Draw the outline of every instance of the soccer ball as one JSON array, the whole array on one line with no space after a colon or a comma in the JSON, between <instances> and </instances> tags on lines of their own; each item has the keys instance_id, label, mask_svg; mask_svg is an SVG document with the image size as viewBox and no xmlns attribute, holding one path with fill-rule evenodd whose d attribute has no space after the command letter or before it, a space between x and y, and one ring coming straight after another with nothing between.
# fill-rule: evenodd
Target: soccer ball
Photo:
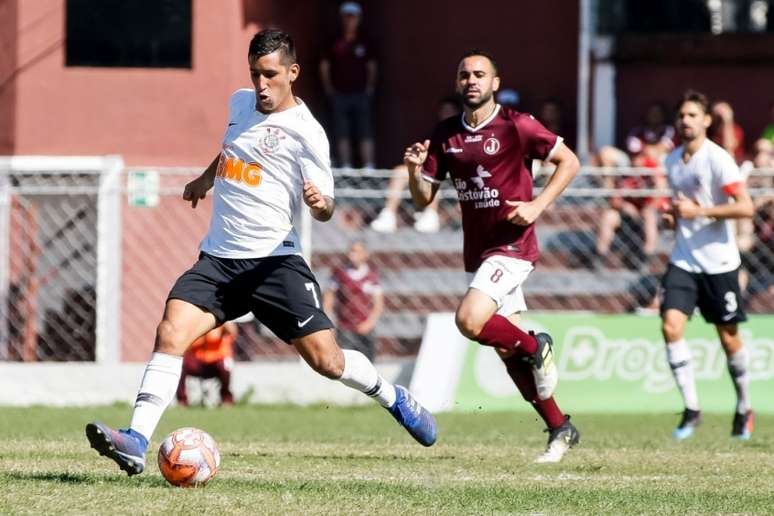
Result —
<instances>
[{"instance_id":1,"label":"soccer ball","mask_svg":"<svg viewBox=\"0 0 774 516\"><path fill-rule=\"evenodd\" d=\"M165 438L160 447L158 455L158 463L160 471L166 480L173 485L183 487L203 486L216 475L220 464L220 455L217 443L208 433L196 428L186 427L174 431Z\"/></svg>"}]
</instances>

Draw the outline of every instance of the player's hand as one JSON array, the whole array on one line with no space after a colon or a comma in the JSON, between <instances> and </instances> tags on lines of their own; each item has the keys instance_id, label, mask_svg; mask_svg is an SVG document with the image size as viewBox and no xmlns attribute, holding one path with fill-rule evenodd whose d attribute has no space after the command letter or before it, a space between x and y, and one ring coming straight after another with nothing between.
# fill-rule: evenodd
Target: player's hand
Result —
<instances>
[{"instance_id":1,"label":"player's hand","mask_svg":"<svg viewBox=\"0 0 774 516\"><path fill-rule=\"evenodd\" d=\"M686 219L693 219L701 216L700 210L701 210L700 205L693 200L686 197L682 192L678 192L678 197L673 202L673 212L675 217Z\"/></svg>"},{"instance_id":2,"label":"player's hand","mask_svg":"<svg viewBox=\"0 0 774 516\"><path fill-rule=\"evenodd\" d=\"M430 144L430 140L426 140L421 143L417 142L406 148L404 155L404 162L411 172L415 171L417 167L422 166L426 160L428 155L428 151Z\"/></svg>"},{"instance_id":3,"label":"player's hand","mask_svg":"<svg viewBox=\"0 0 774 516\"><path fill-rule=\"evenodd\" d=\"M367 319L356 326L356 332L361 335L364 335L369 333L373 330L375 325L375 321L373 322Z\"/></svg>"},{"instance_id":4,"label":"player's hand","mask_svg":"<svg viewBox=\"0 0 774 516\"><path fill-rule=\"evenodd\" d=\"M675 229L675 218L673 214L668 212L661 213L661 224L664 229Z\"/></svg>"},{"instance_id":5,"label":"player's hand","mask_svg":"<svg viewBox=\"0 0 774 516\"><path fill-rule=\"evenodd\" d=\"M525 226L531 224L536 220L543 210L534 200L529 202L521 201L514 201L506 200L505 203L514 208L507 214L507 220L513 224Z\"/></svg>"},{"instance_id":6,"label":"player's hand","mask_svg":"<svg viewBox=\"0 0 774 516\"><path fill-rule=\"evenodd\" d=\"M205 198L207 192L212 186L205 176L201 176L185 185L183 197L184 201L190 201L192 208L195 208L200 200Z\"/></svg>"},{"instance_id":7,"label":"player's hand","mask_svg":"<svg viewBox=\"0 0 774 516\"><path fill-rule=\"evenodd\" d=\"M305 181L303 189L303 198L305 203L312 209L322 210L326 208L326 202L325 198L317 187L310 181Z\"/></svg>"}]
</instances>

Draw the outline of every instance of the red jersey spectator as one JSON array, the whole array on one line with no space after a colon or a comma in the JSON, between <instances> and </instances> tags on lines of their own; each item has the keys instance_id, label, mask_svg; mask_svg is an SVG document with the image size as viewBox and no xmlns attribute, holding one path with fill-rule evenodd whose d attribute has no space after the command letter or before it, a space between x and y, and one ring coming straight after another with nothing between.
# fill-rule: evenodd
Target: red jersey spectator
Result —
<instances>
[{"instance_id":1,"label":"red jersey spectator","mask_svg":"<svg viewBox=\"0 0 774 516\"><path fill-rule=\"evenodd\" d=\"M176 395L179 405L188 406L186 383L187 376L199 377L203 379L214 378L219 379L221 402L225 405L232 405L234 400L230 388L230 374L233 367L233 347L238 331L237 325L231 321L210 331L203 336L196 339L184 355L182 371Z\"/></svg>"},{"instance_id":2,"label":"red jersey spectator","mask_svg":"<svg viewBox=\"0 0 774 516\"><path fill-rule=\"evenodd\" d=\"M740 125L735 122L733 110L728 102L723 101L719 101L713 104L711 112L712 118L712 124L708 132L711 139L713 141L722 147L735 158L737 164L741 164L745 157L744 142L744 132Z\"/></svg>"},{"instance_id":3,"label":"red jersey spectator","mask_svg":"<svg viewBox=\"0 0 774 516\"><path fill-rule=\"evenodd\" d=\"M373 361L375 353L375 337L373 330L384 309L383 293L378 273L368 265L369 253L362 242L353 242L347 256L348 264L333 271L330 285L323 297L323 306L326 313L333 316L337 324L337 340L343 349L353 349L359 351Z\"/></svg>"},{"instance_id":4,"label":"red jersey spectator","mask_svg":"<svg viewBox=\"0 0 774 516\"><path fill-rule=\"evenodd\" d=\"M365 168L374 168L374 153L371 123L371 99L376 85L377 65L372 46L365 38L361 29L362 9L357 2L345 2L340 6L341 26L341 34L325 51L320 63L320 74L323 87L331 102L333 113L334 132L338 154L339 165L343 167L351 167L353 163L351 143L352 138L359 141L360 158Z\"/></svg>"}]
</instances>

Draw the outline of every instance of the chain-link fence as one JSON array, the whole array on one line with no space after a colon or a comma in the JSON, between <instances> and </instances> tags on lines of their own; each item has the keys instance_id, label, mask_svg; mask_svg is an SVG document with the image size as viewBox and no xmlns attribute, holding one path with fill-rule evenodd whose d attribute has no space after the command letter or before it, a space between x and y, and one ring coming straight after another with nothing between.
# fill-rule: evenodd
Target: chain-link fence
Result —
<instances>
[{"instance_id":1,"label":"chain-link fence","mask_svg":"<svg viewBox=\"0 0 774 516\"><path fill-rule=\"evenodd\" d=\"M58 168L50 163L43 167L0 167L0 360L99 360L113 346L117 360L144 361L151 347L167 293L176 278L196 261L198 244L208 228L211 206L209 197L194 210L180 199L183 186L201 171L189 169L125 169L114 184L105 181L105 171ZM447 183L440 189L437 209L418 213L411 205L399 171L336 171L337 213L328 223L311 222L306 231L312 266L324 291L339 285L329 280L335 269L347 266L350 247L357 240L369 251L371 268L378 273L380 288L368 290L357 302L368 304L370 295L381 292L385 308L373 331L381 355L411 355L417 352L427 313L453 310L468 286L462 266L462 235L456 191ZM673 232L653 224L648 211L667 193L647 181L650 171L585 169L566 192L538 221L537 232L542 252L541 260L524 287L529 307L536 310L584 310L613 313L657 310L658 284L673 242ZM739 223L739 242L744 258L743 282L747 309L751 312L774 312L774 171L755 170L748 181L757 207L753 223ZM243 360L291 355L292 350L256 323L241 324L236 357ZM548 173L537 173L536 183L542 186Z\"/></svg>"}]
</instances>

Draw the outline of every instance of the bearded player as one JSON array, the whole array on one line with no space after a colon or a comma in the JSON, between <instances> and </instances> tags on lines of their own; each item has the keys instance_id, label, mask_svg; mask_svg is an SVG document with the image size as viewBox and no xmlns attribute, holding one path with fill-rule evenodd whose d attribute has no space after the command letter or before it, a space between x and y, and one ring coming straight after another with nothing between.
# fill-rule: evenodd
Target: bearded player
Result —
<instances>
[{"instance_id":1,"label":"bearded player","mask_svg":"<svg viewBox=\"0 0 774 516\"><path fill-rule=\"evenodd\" d=\"M502 359L510 376L525 400L531 403L548 427L549 437L546 450L535 462L558 462L579 440L579 433L552 397L558 378L553 356L551 337L545 333L526 332L519 327L519 314L526 309L522 286L539 256L534 221L563 191L577 172L579 163L575 155L563 142L562 138L552 133L530 115L517 112L496 103L493 95L500 85L496 63L490 54L476 49L465 54L457 65L456 90L465 105L463 115L440 122L429 141L415 143L406 149L404 161L409 170L411 195L417 207L422 208L432 202L442 181L449 175L456 189L461 206L464 237L464 264L470 280L469 287L456 311L456 324L463 335L481 344L494 347ZM536 159L555 163L556 170L541 193L534 198L530 162Z\"/></svg>"}]
</instances>

